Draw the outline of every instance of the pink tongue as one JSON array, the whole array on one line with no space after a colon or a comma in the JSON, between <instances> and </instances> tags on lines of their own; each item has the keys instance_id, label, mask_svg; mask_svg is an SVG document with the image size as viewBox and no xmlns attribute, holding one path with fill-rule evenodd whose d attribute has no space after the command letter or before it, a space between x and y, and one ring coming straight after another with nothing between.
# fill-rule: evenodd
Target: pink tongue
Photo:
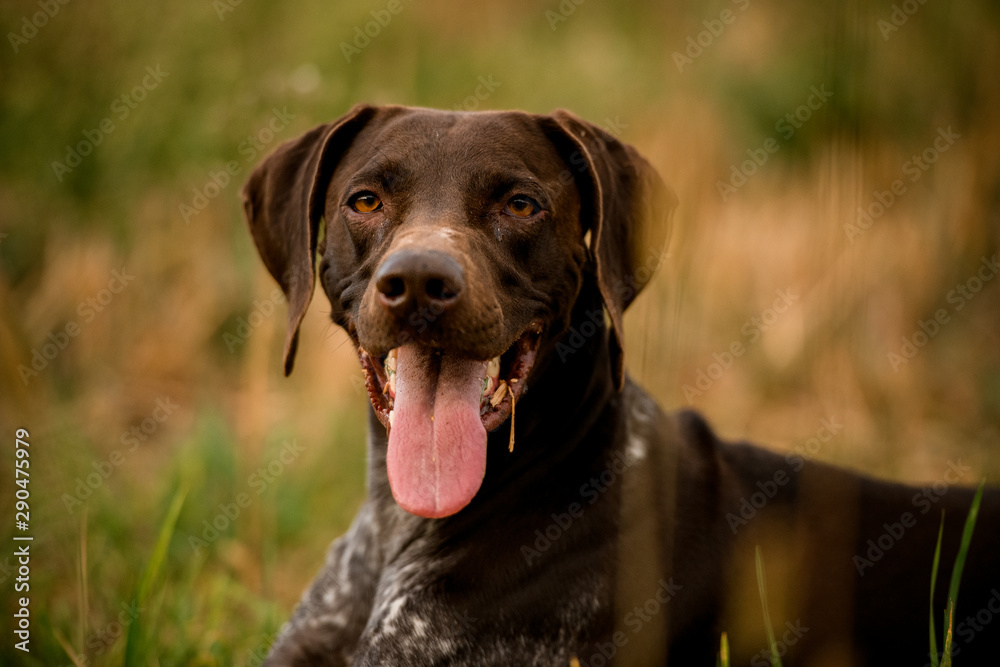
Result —
<instances>
[{"instance_id":1,"label":"pink tongue","mask_svg":"<svg viewBox=\"0 0 1000 667\"><path fill-rule=\"evenodd\" d=\"M432 355L428 350L409 344L399 348L397 354L394 412L388 440L387 471L394 498L401 507L411 513L428 518L444 517L456 513L468 504L478 491L485 473L487 435L479 414L480 398L485 370L483 362Z\"/></svg>"}]
</instances>

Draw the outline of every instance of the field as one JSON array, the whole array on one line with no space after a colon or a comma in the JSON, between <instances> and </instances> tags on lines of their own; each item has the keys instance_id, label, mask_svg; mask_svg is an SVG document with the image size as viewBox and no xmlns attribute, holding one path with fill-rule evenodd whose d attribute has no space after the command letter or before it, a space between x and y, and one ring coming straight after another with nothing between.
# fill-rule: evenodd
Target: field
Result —
<instances>
[{"instance_id":1,"label":"field","mask_svg":"<svg viewBox=\"0 0 1000 667\"><path fill-rule=\"evenodd\" d=\"M262 3L222 0L132 3L15 0L0 7L6 42L0 50L0 412L3 539L30 534L30 655L14 649L8 630L16 606L14 545L0 551L5 627L0 663L16 665L255 665L321 562L328 542L345 530L364 496L366 404L359 365L345 334L330 324L325 297L317 293L302 330L297 368L287 380L280 369L287 305L256 255L242 215L238 191L254 166L276 146L364 101L466 109L570 110L611 130L649 158L680 198L664 263L625 319L628 367L665 407L700 409L726 439L741 438L920 485L935 483L960 459L968 485L1000 476L1000 11L991 1L781 3L765 0L678 4L576 0L452 3L434 0ZM30 447L30 528L15 527L15 434L27 430Z\"/></svg>"}]
</instances>

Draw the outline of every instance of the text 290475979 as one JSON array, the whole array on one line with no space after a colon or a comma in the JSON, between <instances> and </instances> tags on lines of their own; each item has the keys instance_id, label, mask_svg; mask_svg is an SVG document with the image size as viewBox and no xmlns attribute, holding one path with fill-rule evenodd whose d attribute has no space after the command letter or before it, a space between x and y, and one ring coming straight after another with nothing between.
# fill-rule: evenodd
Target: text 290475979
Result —
<instances>
[{"instance_id":1,"label":"text 290475979","mask_svg":"<svg viewBox=\"0 0 1000 667\"><path fill-rule=\"evenodd\" d=\"M17 429L15 441L15 512L15 523L18 533L12 538L16 542L28 542L34 538L26 534L29 529L30 518L29 463L30 454L29 433L24 429ZM30 638L30 598L25 595L17 599L16 610L13 615L14 626L14 634L20 641L15 644L15 648L27 652ZM21 544L13 551L18 564L17 575L14 588L16 592L27 594L30 590L30 544Z\"/></svg>"}]
</instances>

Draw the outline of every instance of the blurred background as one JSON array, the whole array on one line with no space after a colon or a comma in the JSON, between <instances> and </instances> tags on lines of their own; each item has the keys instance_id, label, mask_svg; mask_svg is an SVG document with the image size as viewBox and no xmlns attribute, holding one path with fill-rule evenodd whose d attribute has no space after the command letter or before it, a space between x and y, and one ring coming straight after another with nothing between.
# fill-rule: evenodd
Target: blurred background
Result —
<instances>
[{"instance_id":1,"label":"blurred background","mask_svg":"<svg viewBox=\"0 0 1000 667\"><path fill-rule=\"evenodd\" d=\"M680 197L665 262L625 319L630 373L668 408L693 407L705 413L719 433L920 485L941 480L951 460L970 466L965 483L1000 474L1000 172L1000 6L991 2L780 2L761 0L667 3L567 0L460 3L420 0L267 3L220 0L132 3L15 0L0 6L5 41L0 53L0 416L4 544L14 535L14 431L30 432L31 655L0 645L0 663L32 665L255 665L320 565L328 542L345 530L363 498L365 410L361 371L344 333L329 324L326 299L318 294L303 326L296 372L283 379L280 357L287 308L252 248L237 193L251 169L277 145L363 101L468 109L572 110L638 147ZM15 608L13 546L0 553L5 629Z\"/></svg>"}]
</instances>

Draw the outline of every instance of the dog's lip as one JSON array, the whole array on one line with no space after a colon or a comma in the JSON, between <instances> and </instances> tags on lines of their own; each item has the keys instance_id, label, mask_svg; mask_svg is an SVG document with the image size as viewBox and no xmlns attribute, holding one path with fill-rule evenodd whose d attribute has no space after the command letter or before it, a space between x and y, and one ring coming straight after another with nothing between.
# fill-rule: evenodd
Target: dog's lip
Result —
<instances>
[{"instance_id":1,"label":"dog's lip","mask_svg":"<svg viewBox=\"0 0 1000 667\"><path fill-rule=\"evenodd\" d=\"M539 320L533 320L504 350L482 361L485 365L490 359L499 357L501 361L499 378L506 386L506 394L494 406L485 397L480 416L487 432L495 430L510 416L514 406L527 389L527 379L534 363L544 327ZM382 355L371 354L358 344L357 349L363 372L369 399L380 422L389 430L393 400L388 391L389 374L385 364L390 351ZM441 349L441 354L448 354L448 349Z\"/></svg>"}]
</instances>

